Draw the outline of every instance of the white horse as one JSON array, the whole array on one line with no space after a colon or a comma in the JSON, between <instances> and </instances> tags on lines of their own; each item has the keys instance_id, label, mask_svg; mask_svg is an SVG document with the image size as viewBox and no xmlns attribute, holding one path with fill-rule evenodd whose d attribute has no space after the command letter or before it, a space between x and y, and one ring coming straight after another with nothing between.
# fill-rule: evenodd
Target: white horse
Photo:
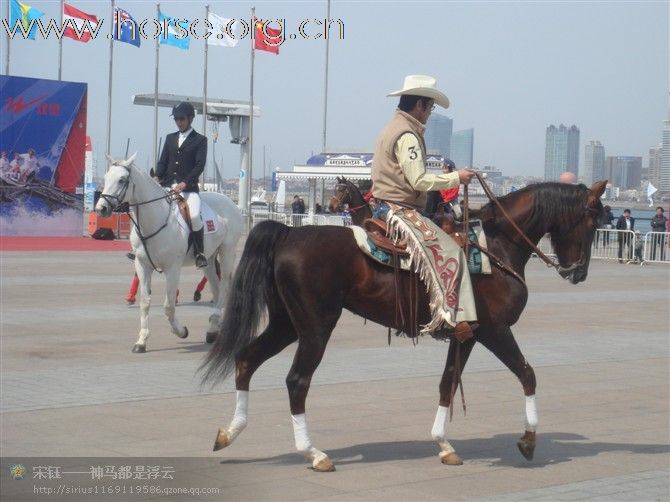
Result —
<instances>
[{"instance_id":1,"label":"white horse","mask_svg":"<svg viewBox=\"0 0 670 502\"><path fill-rule=\"evenodd\" d=\"M175 212L176 203L171 195L146 173L134 167L135 155L124 161L116 161L108 157L111 165L104 178L104 188L95 210L100 216L109 216L114 209L124 202L129 202L133 226L130 237L132 247L136 255L135 267L140 283L140 302L141 320L139 337L131 352L144 353L149 335L148 317L151 300L151 278L154 270L164 272L166 277L166 293L164 308L173 333L180 338L188 337L188 329L180 324L175 315L176 294L182 266L194 266L193 250L189 245L189 230ZM216 214L216 231L204 234L204 253L209 262L205 272L214 296L214 311L210 317L206 338L208 343L213 342L218 331L235 261L235 251L243 226L242 214L232 200L220 193L202 193L201 198ZM217 276L215 261L217 257L220 264L220 280Z\"/></svg>"}]
</instances>

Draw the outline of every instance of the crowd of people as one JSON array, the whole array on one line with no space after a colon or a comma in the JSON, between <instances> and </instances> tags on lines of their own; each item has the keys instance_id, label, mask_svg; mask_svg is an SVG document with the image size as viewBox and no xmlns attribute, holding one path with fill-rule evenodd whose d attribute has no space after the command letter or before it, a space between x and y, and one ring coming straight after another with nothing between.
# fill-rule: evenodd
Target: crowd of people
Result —
<instances>
[{"instance_id":1,"label":"crowd of people","mask_svg":"<svg viewBox=\"0 0 670 502\"><path fill-rule=\"evenodd\" d=\"M602 244L606 249L610 244L610 233L606 230L617 230L617 256L620 263L641 263L645 260L643 255L644 247L644 238L641 231L635 228L636 219L633 217L630 209L625 209L619 218L615 218L609 205L606 205L599 227L604 232L597 232L594 243L596 250L600 245L600 238L602 233ZM665 260L667 244L666 233L670 231L670 223L664 212L663 207L657 206L656 213L650 223L650 231L654 233L650 236L651 249L650 260Z\"/></svg>"}]
</instances>

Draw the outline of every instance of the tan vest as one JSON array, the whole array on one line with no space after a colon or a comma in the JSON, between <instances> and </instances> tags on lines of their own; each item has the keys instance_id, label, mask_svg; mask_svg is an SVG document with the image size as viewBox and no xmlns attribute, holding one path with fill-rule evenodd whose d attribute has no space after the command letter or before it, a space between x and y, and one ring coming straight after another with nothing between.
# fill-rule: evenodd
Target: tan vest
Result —
<instances>
[{"instance_id":1,"label":"tan vest","mask_svg":"<svg viewBox=\"0 0 670 502\"><path fill-rule=\"evenodd\" d=\"M405 177L395 155L395 145L400 136L408 132L413 133L419 140L423 155L424 163L426 158L426 149L423 134L425 128L417 119L402 111L398 110L391 121L382 131L377 139L372 165L371 174L373 185L372 191L374 198L399 203L421 209L425 208L427 197L427 193L414 190Z\"/></svg>"}]
</instances>

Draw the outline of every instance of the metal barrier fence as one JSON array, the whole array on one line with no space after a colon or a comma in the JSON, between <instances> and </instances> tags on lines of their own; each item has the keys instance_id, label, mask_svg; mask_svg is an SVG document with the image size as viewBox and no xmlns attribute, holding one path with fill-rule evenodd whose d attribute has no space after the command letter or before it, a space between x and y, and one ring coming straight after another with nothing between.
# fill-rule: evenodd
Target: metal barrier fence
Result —
<instances>
[{"instance_id":1,"label":"metal barrier fence","mask_svg":"<svg viewBox=\"0 0 670 502\"><path fill-rule=\"evenodd\" d=\"M670 239L670 232L649 232L639 237L639 241L634 232L629 230L598 229L594 238L591 251L591 258L596 259L664 263L670 263L670 250L668 246ZM553 255L549 237L544 235L538 246L544 253Z\"/></svg>"},{"instance_id":2,"label":"metal barrier fence","mask_svg":"<svg viewBox=\"0 0 670 502\"><path fill-rule=\"evenodd\" d=\"M670 232L648 232L644 238L643 261L648 262L655 262L670 263L670 248L668 248L668 244L670 241Z\"/></svg>"},{"instance_id":3,"label":"metal barrier fence","mask_svg":"<svg viewBox=\"0 0 670 502\"><path fill-rule=\"evenodd\" d=\"M269 212L254 212L252 215L252 226L260 222L268 220L277 221L293 227L297 227L309 225L317 225L321 226L325 225L346 226L351 225L351 218L347 216L318 214L311 215L307 214L292 214Z\"/></svg>"}]
</instances>

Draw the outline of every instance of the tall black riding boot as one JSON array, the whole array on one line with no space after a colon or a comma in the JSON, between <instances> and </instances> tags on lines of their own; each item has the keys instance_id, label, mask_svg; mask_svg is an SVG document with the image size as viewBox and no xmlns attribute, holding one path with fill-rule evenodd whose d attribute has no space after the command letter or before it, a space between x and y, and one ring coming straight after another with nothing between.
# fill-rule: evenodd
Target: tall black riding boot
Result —
<instances>
[{"instance_id":1,"label":"tall black riding boot","mask_svg":"<svg viewBox=\"0 0 670 502\"><path fill-rule=\"evenodd\" d=\"M204 228L197 231L193 231L193 241L194 249L195 263L197 268L203 268L207 266L207 260L203 253L204 249L203 241L204 239Z\"/></svg>"}]
</instances>

